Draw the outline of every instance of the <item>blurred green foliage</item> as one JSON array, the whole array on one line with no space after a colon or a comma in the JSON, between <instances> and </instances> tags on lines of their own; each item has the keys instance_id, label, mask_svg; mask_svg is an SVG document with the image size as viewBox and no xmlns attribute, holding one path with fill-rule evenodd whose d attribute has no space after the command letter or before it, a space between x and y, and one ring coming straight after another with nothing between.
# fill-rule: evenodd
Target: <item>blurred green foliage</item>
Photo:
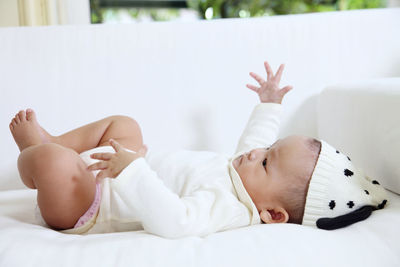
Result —
<instances>
[{"instance_id":1,"label":"blurred green foliage","mask_svg":"<svg viewBox=\"0 0 400 267\"><path fill-rule=\"evenodd\" d=\"M188 0L187 3L190 8L198 10L204 19L207 18L206 13L207 9L212 8L212 18L224 18L247 17L256 17L268 15L296 14L303 13L357 9L374 8L384 7L387 4L385 0Z\"/></svg>"},{"instance_id":2,"label":"blurred green foliage","mask_svg":"<svg viewBox=\"0 0 400 267\"><path fill-rule=\"evenodd\" d=\"M374 8L386 7L386 0L187 0L188 8L195 10L198 12L200 18L204 19L227 18L252 17L256 17L273 15L292 14L344 10ZM179 17L179 10L175 8L173 9L159 9L129 8L128 11L133 18L138 18L140 15L147 14L155 21L164 21L173 19ZM100 0L90 0L91 12L91 19L92 23L103 23L105 14L113 14L118 12L118 8L100 8Z\"/></svg>"}]
</instances>

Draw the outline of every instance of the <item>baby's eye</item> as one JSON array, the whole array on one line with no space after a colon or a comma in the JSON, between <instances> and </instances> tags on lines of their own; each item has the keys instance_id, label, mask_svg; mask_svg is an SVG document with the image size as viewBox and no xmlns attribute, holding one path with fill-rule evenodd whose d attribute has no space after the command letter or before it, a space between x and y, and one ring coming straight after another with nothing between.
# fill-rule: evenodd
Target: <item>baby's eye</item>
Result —
<instances>
[{"instance_id":1,"label":"baby's eye","mask_svg":"<svg viewBox=\"0 0 400 267\"><path fill-rule=\"evenodd\" d=\"M264 161L262 163L264 167L265 167L267 163L267 159L264 159Z\"/></svg>"}]
</instances>

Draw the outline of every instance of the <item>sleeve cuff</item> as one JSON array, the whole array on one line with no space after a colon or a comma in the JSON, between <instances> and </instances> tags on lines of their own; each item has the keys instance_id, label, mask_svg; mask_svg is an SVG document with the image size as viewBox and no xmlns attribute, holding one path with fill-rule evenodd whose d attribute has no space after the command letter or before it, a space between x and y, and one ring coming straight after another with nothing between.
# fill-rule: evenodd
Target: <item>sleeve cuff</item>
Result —
<instances>
[{"instance_id":1,"label":"sleeve cuff","mask_svg":"<svg viewBox=\"0 0 400 267\"><path fill-rule=\"evenodd\" d=\"M270 110L279 111L282 109L282 105L277 103L259 103L259 104L255 106L254 110L259 110L263 112L266 110Z\"/></svg>"}]
</instances>

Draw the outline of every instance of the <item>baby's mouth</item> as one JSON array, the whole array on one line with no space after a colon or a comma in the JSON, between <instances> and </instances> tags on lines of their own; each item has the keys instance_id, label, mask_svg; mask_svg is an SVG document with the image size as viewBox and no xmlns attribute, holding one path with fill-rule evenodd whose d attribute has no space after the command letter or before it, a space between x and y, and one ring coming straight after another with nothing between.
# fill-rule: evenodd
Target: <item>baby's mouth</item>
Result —
<instances>
[{"instance_id":1,"label":"baby's mouth","mask_svg":"<svg viewBox=\"0 0 400 267\"><path fill-rule=\"evenodd\" d=\"M240 165L242 160L242 156L238 156L240 157L236 157L232 163L232 164L235 168L235 169Z\"/></svg>"},{"instance_id":2,"label":"baby's mouth","mask_svg":"<svg viewBox=\"0 0 400 267\"><path fill-rule=\"evenodd\" d=\"M239 156L236 160L237 162L237 166L240 166L242 163L243 159L243 155Z\"/></svg>"}]
</instances>

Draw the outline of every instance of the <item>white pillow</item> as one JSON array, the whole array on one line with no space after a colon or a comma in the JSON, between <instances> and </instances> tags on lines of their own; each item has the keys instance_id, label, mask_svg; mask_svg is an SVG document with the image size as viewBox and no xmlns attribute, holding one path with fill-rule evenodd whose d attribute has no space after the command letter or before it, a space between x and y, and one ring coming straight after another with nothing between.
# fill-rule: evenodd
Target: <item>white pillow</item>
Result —
<instances>
[{"instance_id":1,"label":"white pillow","mask_svg":"<svg viewBox=\"0 0 400 267\"><path fill-rule=\"evenodd\" d=\"M387 189L400 194L400 78L385 78L383 79L334 85L327 87L319 96L317 108L318 128L318 134L319 138L326 141L351 158L357 167L365 171L366 175L378 181Z\"/></svg>"}]
</instances>

